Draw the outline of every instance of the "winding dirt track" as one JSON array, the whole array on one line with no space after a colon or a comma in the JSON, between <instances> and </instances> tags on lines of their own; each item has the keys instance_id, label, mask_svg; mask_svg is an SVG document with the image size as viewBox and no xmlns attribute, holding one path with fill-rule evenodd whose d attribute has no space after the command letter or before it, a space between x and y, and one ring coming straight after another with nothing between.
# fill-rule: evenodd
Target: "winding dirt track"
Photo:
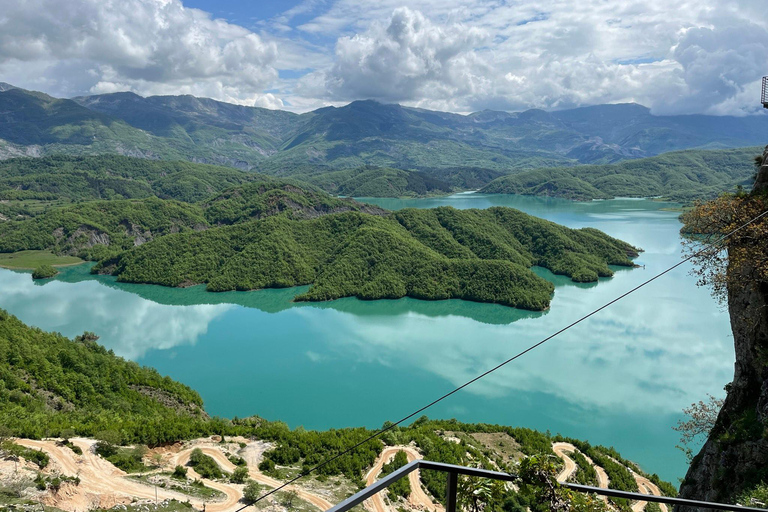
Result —
<instances>
[{"instance_id":1,"label":"winding dirt track","mask_svg":"<svg viewBox=\"0 0 768 512\"><path fill-rule=\"evenodd\" d=\"M73 439L72 442L83 450L83 455L79 456L67 448L58 446L56 440L41 441L18 439L17 443L23 446L42 450L49 454L52 464L48 470L57 471L68 476L80 475L81 483L65 496L52 496L49 501L66 510L80 510L97 507L113 506L119 503L130 503L133 498L155 500L175 499L181 501L188 501L198 509L202 509L204 504L207 512L229 512L235 510L241 506L240 500L243 495L241 485L218 482L203 478L192 469L188 467L188 476L202 480L204 484L225 494L225 500L217 502L207 502L184 494L145 484L126 478L127 474L91 451L95 441L84 439ZM194 448L199 448L207 455L211 456L225 471L232 472L236 468L219 449L209 446L192 446L172 455L166 466L186 465ZM292 489L296 491L299 498L310 503L322 511L331 508L332 504L325 499L295 486L288 486L288 490ZM262 484L274 488L283 483L262 474L252 466L249 470L250 477Z\"/></svg>"},{"instance_id":2,"label":"winding dirt track","mask_svg":"<svg viewBox=\"0 0 768 512\"><path fill-rule=\"evenodd\" d=\"M126 473L120 470L91 451L94 442L86 439L72 439L73 444L82 449L84 455L78 456L68 448L59 447L55 441L37 441L18 438L15 443L29 448L40 449L49 454L52 462L52 468L68 476L80 476L81 481L74 495L70 495L66 501L57 506L67 507L67 502L71 502L70 510L86 507L99 507L103 504L114 504L128 502L135 498L155 500L155 488L125 478ZM185 501L189 497L180 493L157 488L157 499L174 499ZM202 502L190 499L191 503L202 507Z\"/></svg>"},{"instance_id":3,"label":"winding dirt track","mask_svg":"<svg viewBox=\"0 0 768 512\"><path fill-rule=\"evenodd\" d=\"M553 443L552 448L556 455L564 461L565 467L557 477L558 482L565 482L577 469L575 462L566 454L572 453L578 449L570 443L557 442L559 443ZM655 484L645 477L635 472L631 467L626 467L630 472L636 481L640 492L646 494L658 496L662 495L660 489ZM604 469L596 464L588 457L584 455L587 460L596 470L599 487L607 489L609 484L609 479ZM632 504L631 508L633 512L642 512L648 502L645 501L637 501ZM667 505L659 503L662 512L668 512ZM616 463L621 464L614 459Z\"/></svg>"},{"instance_id":4,"label":"winding dirt track","mask_svg":"<svg viewBox=\"0 0 768 512\"><path fill-rule=\"evenodd\" d=\"M232 472L237 468L219 449L208 446L194 446L181 451L172 458L175 464L183 466L187 464L192 452L195 448L199 448L204 454L209 456L214 459L219 466L226 471ZM288 486L284 490L295 490L299 498L310 503L323 511L327 510L333 506L330 502L323 498L296 486ZM253 467L249 467L249 477L262 484L275 489L283 483L265 475ZM235 505L242 496L241 488L218 484L222 487L227 487L236 492L238 498L234 501ZM208 480L204 480L205 484L223 491L229 496L229 492L221 488L214 487L215 482ZM212 507L207 508L213 511Z\"/></svg>"},{"instance_id":5,"label":"winding dirt track","mask_svg":"<svg viewBox=\"0 0 768 512\"><path fill-rule=\"evenodd\" d=\"M409 446L396 446L392 447L386 447L379 456L371 469L365 476L366 486L373 484L376 480L382 469L383 465L390 461L399 451L405 452L409 462L422 458L421 454L416 450ZM445 510L442 506L433 502L433 501L422 488L418 470L412 472L408 475L411 491L409 498L409 504L417 509L438 512ZM374 512L391 512L392 508L385 503L381 491L364 502L366 508Z\"/></svg>"}]
</instances>

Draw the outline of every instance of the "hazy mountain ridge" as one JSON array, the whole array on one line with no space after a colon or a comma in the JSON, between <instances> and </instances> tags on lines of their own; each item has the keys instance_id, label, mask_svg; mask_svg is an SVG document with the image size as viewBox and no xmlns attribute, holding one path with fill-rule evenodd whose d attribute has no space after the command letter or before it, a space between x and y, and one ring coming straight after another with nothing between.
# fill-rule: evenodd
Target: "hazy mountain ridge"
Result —
<instances>
[{"instance_id":1,"label":"hazy mountain ridge","mask_svg":"<svg viewBox=\"0 0 768 512\"><path fill-rule=\"evenodd\" d=\"M327 107L303 114L236 105L194 96L156 96L145 98L132 93L115 93L64 100L6 85L0 88L0 158L19 155L119 153L147 158L178 159L226 165L285 176L308 167L338 169L370 165L427 171L464 166L508 173L518 169L594 163L608 163L689 148L724 148L757 145L768 128L768 117L655 116L646 108L635 104L601 105L554 112L533 109L516 113L485 111L464 115L359 100L342 107Z\"/></svg>"}]
</instances>

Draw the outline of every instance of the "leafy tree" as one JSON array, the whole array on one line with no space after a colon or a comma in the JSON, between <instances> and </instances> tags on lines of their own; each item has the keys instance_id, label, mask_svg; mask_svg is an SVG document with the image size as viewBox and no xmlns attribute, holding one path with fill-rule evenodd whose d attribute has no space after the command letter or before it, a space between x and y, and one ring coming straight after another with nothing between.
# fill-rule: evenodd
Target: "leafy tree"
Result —
<instances>
[{"instance_id":1,"label":"leafy tree","mask_svg":"<svg viewBox=\"0 0 768 512\"><path fill-rule=\"evenodd\" d=\"M703 437L706 437L714 427L719 413L723 406L724 400L708 394L708 399L705 401L701 400L687 408L683 409L683 413L689 418L685 420L678 420L678 424L673 429L680 433L680 438L681 446L678 446L686 455L690 463L693 457L692 450L690 445Z\"/></svg>"},{"instance_id":2,"label":"leafy tree","mask_svg":"<svg viewBox=\"0 0 768 512\"><path fill-rule=\"evenodd\" d=\"M248 477L249 473L247 467L240 466L235 469L230 478L231 482L240 484L245 483Z\"/></svg>"},{"instance_id":3,"label":"leafy tree","mask_svg":"<svg viewBox=\"0 0 768 512\"><path fill-rule=\"evenodd\" d=\"M253 480L249 480L246 485L243 491L243 499L246 504L251 504L257 501L260 497L262 493L262 488L257 482Z\"/></svg>"}]
</instances>

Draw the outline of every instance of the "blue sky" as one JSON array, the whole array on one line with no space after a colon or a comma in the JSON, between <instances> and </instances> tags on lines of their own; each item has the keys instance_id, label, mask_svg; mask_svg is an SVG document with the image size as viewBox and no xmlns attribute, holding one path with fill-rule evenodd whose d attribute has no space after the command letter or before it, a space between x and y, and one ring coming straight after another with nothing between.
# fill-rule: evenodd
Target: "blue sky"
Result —
<instances>
[{"instance_id":1,"label":"blue sky","mask_svg":"<svg viewBox=\"0 0 768 512\"><path fill-rule=\"evenodd\" d=\"M530 108L557 109L605 103L636 102L650 107L654 113L697 113L742 115L759 112L759 79L768 72L768 25L763 16L764 0L415 0L303 0L299 1L169 0L6 0L0 19L0 80L60 97L130 91L143 95L190 94L241 104L301 111L365 98L445 111L464 112L491 109L512 111Z\"/></svg>"}]
</instances>

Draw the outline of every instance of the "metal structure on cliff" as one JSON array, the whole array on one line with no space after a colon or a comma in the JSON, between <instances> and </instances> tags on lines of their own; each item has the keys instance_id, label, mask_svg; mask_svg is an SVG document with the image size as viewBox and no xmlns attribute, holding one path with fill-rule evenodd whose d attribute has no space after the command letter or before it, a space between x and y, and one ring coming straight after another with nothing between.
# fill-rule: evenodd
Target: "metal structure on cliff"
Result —
<instances>
[{"instance_id":1,"label":"metal structure on cliff","mask_svg":"<svg viewBox=\"0 0 768 512\"><path fill-rule=\"evenodd\" d=\"M763 105L764 108L768 108L768 76L764 76L762 80L762 86L761 101Z\"/></svg>"}]
</instances>

